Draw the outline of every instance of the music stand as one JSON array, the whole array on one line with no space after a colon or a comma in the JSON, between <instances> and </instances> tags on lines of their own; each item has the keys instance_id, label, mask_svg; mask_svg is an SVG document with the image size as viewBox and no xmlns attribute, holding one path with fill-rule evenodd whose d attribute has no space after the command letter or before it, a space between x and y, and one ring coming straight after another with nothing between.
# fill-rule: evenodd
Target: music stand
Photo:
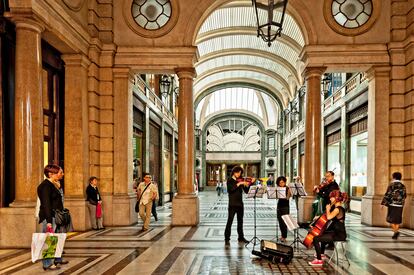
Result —
<instances>
[{"instance_id":1,"label":"music stand","mask_svg":"<svg viewBox=\"0 0 414 275\"><path fill-rule=\"evenodd\" d=\"M276 200L277 198L276 187L267 187L267 198L270 199L274 199ZM277 216L276 218L276 240L278 240L278 234L279 226ZM277 209L277 205L276 208ZM275 211L277 212L277 210Z\"/></svg>"},{"instance_id":2,"label":"music stand","mask_svg":"<svg viewBox=\"0 0 414 275\"><path fill-rule=\"evenodd\" d=\"M253 185L255 186L250 186L247 196L247 198L253 198L254 200L254 237L244 246L247 247L251 242L253 245L253 250L256 244L256 243L260 243L260 239L257 237L256 232L256 227L257 229L256 222L256 198L262 198L264 193L264 190L261 185Z\"/></svg>"},{"instance_id":3,"label":"music stand","mask_svg":"<svg viewBox=\"0 0 414 275\"><path fill-rule=\"evenodd\" d=\"M305 190L304 189L303 185L300 183L291 183L289 186L290 191L295 201L297 212L298 210L298 198L302 196L307 196L307 194Z\"/></svg>"},{"instance_id":4,"label":"music stand","mask_svg":"<svg viewBox=\"0 0 414 275\"><path fill-rule=\"evenodd\" d=\"M303 243L302 242L299 236L299 228L300 228L296 220L295 220L288 214L284 215L283 214L282 218L286 225L289 231L293 231L294 233L294 241L289 245L292 246L293 244L294 252L300 252L299 244Z\"/></svg>"}]
</instances>

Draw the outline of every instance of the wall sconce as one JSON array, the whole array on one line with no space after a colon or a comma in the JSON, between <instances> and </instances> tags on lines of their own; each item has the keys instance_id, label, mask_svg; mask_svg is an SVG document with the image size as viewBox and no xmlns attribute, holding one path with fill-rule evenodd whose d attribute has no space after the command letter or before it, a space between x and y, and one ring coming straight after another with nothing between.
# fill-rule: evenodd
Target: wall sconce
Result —
<instances>
[{"instance_id":1,"label":"wall sconce","mask_svg":"<svg viewBox=\"0 0 414 275\"><path fill-rule=\"evenodd\" d=\"M324 96L328 95L331 89L332 85L332 74L328 73L324 74L322 81L321 79L322 87L321 94Z\"/></svg>"},{"instance_id":2,"label":"wall sconce","mask_svg":"<svg viewBox=\"0 0 414 275\"><path fill-rule=\"evenodd\" d=\"M173 93L174 93L176 97L178 97L179 91L179 87L174 87L174 77L172 76L166 75L162 75L159 82L160 87L160 91L161 95L167 98L168 97Z\"/></svg>"}]
</instances>

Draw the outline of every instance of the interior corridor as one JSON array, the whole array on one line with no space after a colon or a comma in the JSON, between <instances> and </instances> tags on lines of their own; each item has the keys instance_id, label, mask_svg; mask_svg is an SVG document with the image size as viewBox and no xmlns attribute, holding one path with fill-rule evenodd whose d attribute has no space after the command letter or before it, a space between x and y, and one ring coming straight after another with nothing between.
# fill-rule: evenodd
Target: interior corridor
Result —
<instances>
[{"instance_id":1,"label":"interior corridor","mask_svg":"<svg viewBox=\"0 0 414 275\"><path fill-rule=\"evenodd\" d=\"M102 231L92 231L71 234L65 245L65 259L69 260L69 264L54 272L49 271L48 274L279 274L283 273L300 274L331 274L337 272L345 274L408 274L414 273L413 244L414 230L402 229L400 237L397 241L391 239L392 234L389 228L361 226L360 216L348 213L346 222L348 235L348 256L350 260L350 268L345 263L345 271L340 267L325 264L323 268L309 266L307 262L313 258L314 249L307 250L301 245L302 252L296 253L292 262L288 265L281 264L277 265L251 255L251 244L246 248L237 242L236 219L233 224L231 247L225 247L223 235L227 216L227 193L218 199L216 192L206 191L200 193L200 225L193 227L171 227L171 204L158 208L158 223L151 219L150 231L140 232L141 222L132 226L120 227L108 227ZM0 274L39 274L44 272L40 263L31 263L30 249L0 249ZM260 239L271 240L276 238L276 200L256 199L257 217L257 235ZM254 235L254 201L245 197L244 233L249 241ZM296 218L295 204L291 200L291 215ZM289 231L287 244L293 242L293 233ZM302 240L307 232L302 228L300 234ZM327 254L331 254L333 250L328 250Z\"/></svg>"}]
</instances>

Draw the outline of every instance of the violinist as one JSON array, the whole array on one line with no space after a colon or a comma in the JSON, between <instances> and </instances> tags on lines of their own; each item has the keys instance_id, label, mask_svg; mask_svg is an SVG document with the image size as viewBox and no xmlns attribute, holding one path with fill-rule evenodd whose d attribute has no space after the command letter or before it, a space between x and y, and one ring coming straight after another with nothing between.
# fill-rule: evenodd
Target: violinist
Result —
<instances>
[{"instance_id":1,"label":"violinist","mask_svg":"<svg viewBox=\"0 0 414 275\"><path fill-rule=\"evenodd\" d=\"M235 214L237 214L237 223L238 241L244 243L248 243L244 236L243 229L243 222L244 208L242 196L243 192L248 193L251 182L255 182L254 178L249 182L245 180L240 180L243 173L243 169L239 166L235 166L231 172L231 177L227 181L227 191L229 195L228 217L226 226L225 231L225 244L229 246L230 242L231 228Z\"/></svg>"},{"instance_id":2,"label":"violinist","mask_svg":"<svg viewBox=\"0 0 414 275\"><path fill-rule=\"evenodd\" d=\"M313 213L313 217L318 216L323 212L327 204L331 203L330 202L329 196L332 191L340 189L338 183L335 181L334 176L335 175L333 171L327 171L325 174L325 178L319 186L314 186L314 191L317 195L317 199L318 203L314 205Z\"/></svg>"},{"instance_id":3,"label":"violinist","mask_svg":"<svg viewBox=\"0 0 414 275\"><path fill-rule=\"evenodd\" d=\"M335 241L345 241L347 236L344 221L345 223L345 210L342 205L348 202L348 197L347 193L334 190L329 194L330 204L326 204L326 212L327 220L333 221L332 222L327 231L320 235L313 238L313 244L315 248L316 253L316 257L313 261L309 262L310 265L315 266L322 266L323 264L322 259L327 257L324 254L326 244Z\"/></svg>"}]
</instances>

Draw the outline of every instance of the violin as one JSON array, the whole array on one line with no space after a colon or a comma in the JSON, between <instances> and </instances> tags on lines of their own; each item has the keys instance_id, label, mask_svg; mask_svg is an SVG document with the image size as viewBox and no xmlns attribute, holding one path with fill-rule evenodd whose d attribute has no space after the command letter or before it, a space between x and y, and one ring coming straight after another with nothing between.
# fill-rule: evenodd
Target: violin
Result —
<instances>
[{"instance_id":1,"label":"violin","mask_svg":"<svg viewBox=\"0 0 414 275\"><path fill-rule=\"evenodd\" d=\"M311 230L310 230L305 238L304 237L303 243L305 247L309 248L313 245L313 241L314 237L321 235L328 228L332 221L328 220L326 212L323 215L319 216L316 220L312 222L311 226ZM331 202L331 208L335 203L334 201L332 204Z\"/></svg>"},{"instance_id":2,"label":"violin","mask_svg":"<svg viewBox=\"0 0 414 275\"><path fill-rule=\"evenodd\" d=\"M326 178L323 178L321 183L316 187L314 189L315 192L317 188L318 190L319 188L319 190L325 187L331 183L327 181Z\"/></svg>"},{"instance_id":3,"label":"violin","mask_svg":"<svg viewBox=\"0 0 414 275\"><path fill-rule=\"evenodd\" d=\"M242 177L235 180L238 182L248 182L250 185L253 181L253 177Z\"/></svg>"}]
</instances>

